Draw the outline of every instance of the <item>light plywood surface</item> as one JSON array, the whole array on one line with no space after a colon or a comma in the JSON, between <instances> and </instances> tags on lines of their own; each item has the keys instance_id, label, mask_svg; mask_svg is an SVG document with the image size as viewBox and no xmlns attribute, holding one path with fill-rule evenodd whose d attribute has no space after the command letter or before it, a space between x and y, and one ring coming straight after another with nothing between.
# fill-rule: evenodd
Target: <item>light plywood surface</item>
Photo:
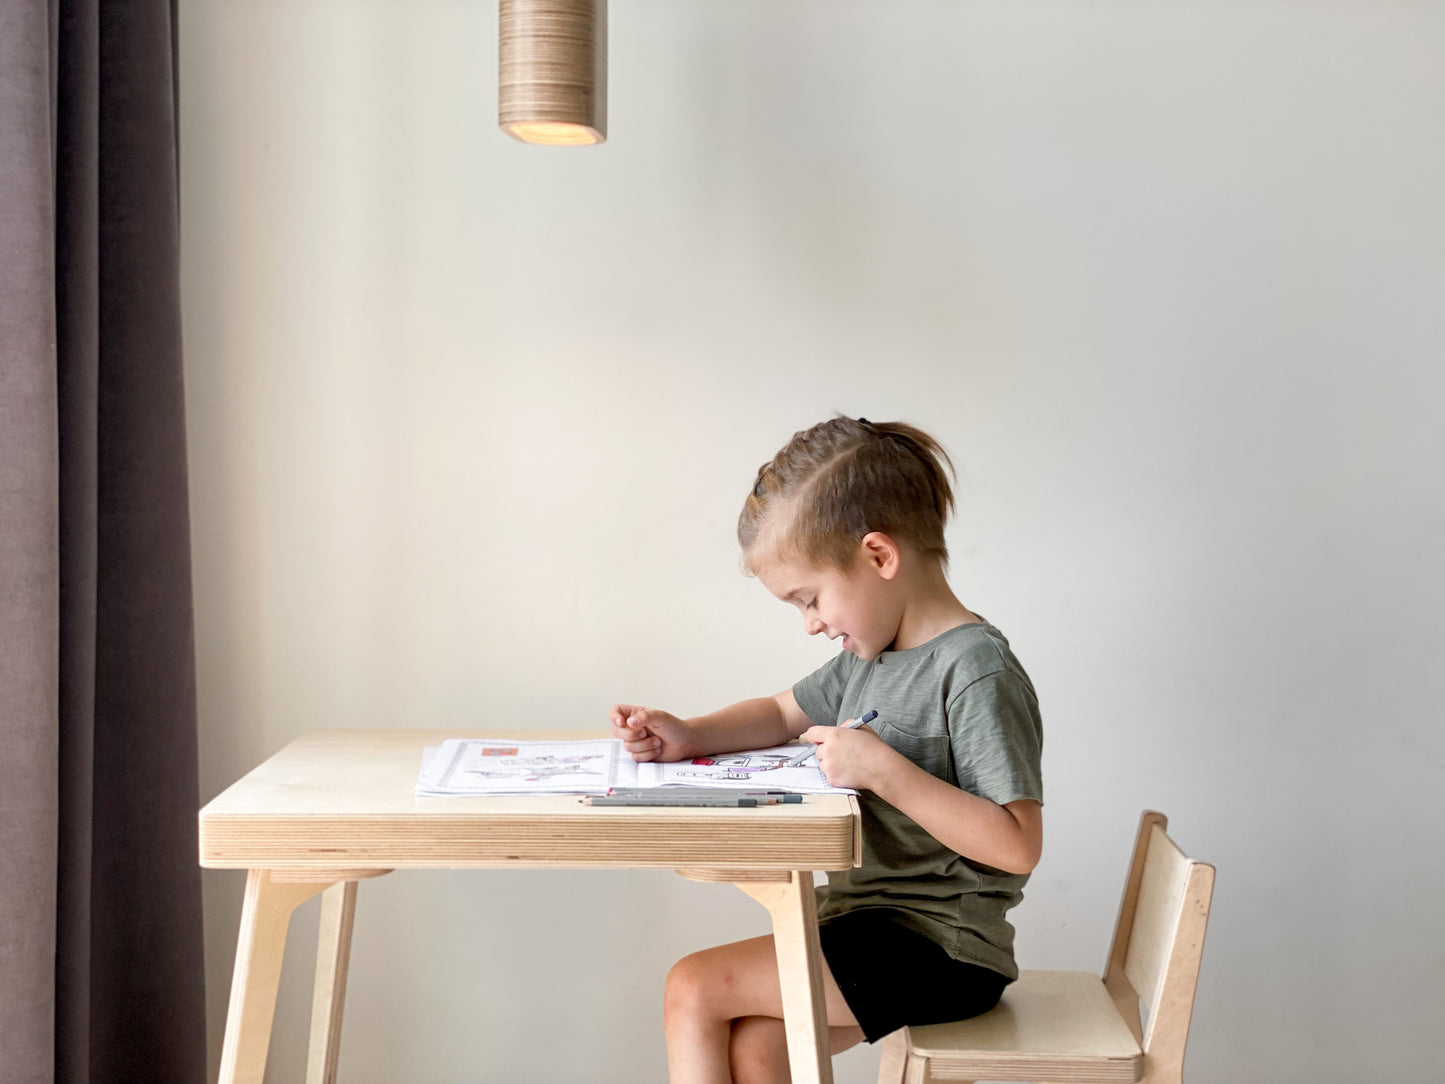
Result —
<instances>
[{"instance_id":1,"label":"light plywood surface","mask_svg":"<svg viewBox=\"0 0 1445 1084\"><path fill-rule=\"evenodd\" d=\"M1181 1084L1184 1056L1214 880L1214 867L1189 859L1167 835L1167 817L1147 810L1142 814L1104 979L1085 972L1026 971L1006 991L996 1009L967 1021L900 1029L885 1040L878 1084L923 1084L927 1081L1019 1080L1105 1084ZM1147 1007L1148 1030L1140 1029L1140 1001Z\"/></svg>"},{"instance_id":2,"label":"light plywood surface","mask_svg":"<svg viewBox=\"0 0 1445 1084\"><path fill-rule=\"evenodd\" d=\"M736 885L770 910L774 931L774 941L785 1017L788 1022L786 1038L792 1081L831 1084L832 1071L824 993L823 965L817 924L815 895L811 873L795 872L786 884L749 882Z\"/></svg>"},{"instance_id":3,"label":"light plywood surface","mask_svg":"<svg viewBox=\"0 0 1445 1084\"><path fill-rule=\"evenodd\" d=\"M847 795L805 795L803 803L745 809L725 808L588 807L574 795L419 798L413 792L423 748L453 737L567 740L608 737L606 730L527 731L323 730L301 736L209 802L199 814L200 864L210 868L324 869L481 868L664 868L834 870L852 866L857 852L855 808Z\"/></svg>"},{"instance_id":4,"label":"light plywood surface","mask_svg":"<svg viewBox=\"0 0 1445 1084\"><path fill-rule=\"evenodd\" d=\"M1124 959L1124 973L1141 1001L1156 1004L1172 946L1187 883L1189 860L1167 836L1164 829L1158 826L1151 828L1146 856L1139 884L1136 912Z\"/></svg>"},{"instance_id":5,"label":"light plywood surface","mask_svg":"<svg viewBox=\"0 0 1445 1084\"><path fill-rule=\"evenodd\" d=\"M784 993L786 1031L797 1084L832 1084L822 1000L822 963L813 908L812 871L849 868L860 858L858 806L851 795L805 795L803 803L749 808L588 807L576 795L464 798L418 797L413 793L424 747L451 738L574 740L608 736L598 731L326 730L302 735L212 800L199 813L201 866L249 869L219 1084L262 1084L286 928L296 904L325 890L313 1012L312 1052L307 1080L324 1084L335 1079L357 881L405 868L674 868L696 879L731 881L766 905L773 920Z\"/></svg>"},{"instance_id":6,"label":"light plywood surface","mask_svg":"<svg viewBox=\"0 0 1445 1084\"><path fill-rule=\"evenodd\" d=\"M978 1080L1014 1079L1062 1081L1081 1080L1127 1084L1140 1079L1144 1055L1096 974L1071 971L1025 971L1006 990L998 1007L986 1014L960 1022L909 1028L913 1052L929 1059L931 1073L942 1078Z\"/></svg>"},{"instance_id":7,"label":"light plywood surface","mask_svg":"<svg viewBox=\"0 0 1445 1084\"><path fill-rule=\"evenodd\" d=\"M322 895L322 911L318 931L316 976L313 991L313 1012L306 1084L336 1084L339 1058L340 1036L349 963L357 887L357 881L342 881L329 886Z\"/></svg>"},{"instance_id":8,"label":"light plywood surface","mask_svg":"<svg viewBox=\"0 0 1445 1084\"><path fill-rule=\"evenodd\" d=\"M223 1045L219 1078L222 1084L262 1084L288 927L292 912L301 903L325 889L323 884L278 884L271 882L266 870L251 870L248 874Z\"/></svg>"},{"instance_id":9,"label":"light plywood surface","mask_svg":"<svg viewBox=\"0 0 1445 1084\"><path fill-rule=\"evenodd\" d=\"M1167 833L1168 821L1165 815L1156 811L1147 810L1142 813L1104 973L1104 985L1137 1040L1143 1042L1138 994L1125 975L1125 961L1133 935L1134 925L1145 861L1155 827Z\"/></svg>"}]
</instances>

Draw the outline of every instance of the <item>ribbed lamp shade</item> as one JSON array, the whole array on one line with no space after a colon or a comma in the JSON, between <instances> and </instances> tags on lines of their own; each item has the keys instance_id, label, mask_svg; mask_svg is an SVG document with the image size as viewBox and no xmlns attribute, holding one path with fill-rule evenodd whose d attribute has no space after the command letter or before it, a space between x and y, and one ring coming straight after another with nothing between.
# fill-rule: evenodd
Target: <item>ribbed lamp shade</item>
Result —
<instances>
[{"instance_id":1,"label":"ribbed lamp shade","mask_svg":"<svg viewBox=\"0 0 1445 1084\"><path fill-rule=\"evenodd\" d=\"M499 49L499 125L504 131L523 142L560 145L580 145L606 142L607 0L500 0Z\"/></svg>"}]
</instances>

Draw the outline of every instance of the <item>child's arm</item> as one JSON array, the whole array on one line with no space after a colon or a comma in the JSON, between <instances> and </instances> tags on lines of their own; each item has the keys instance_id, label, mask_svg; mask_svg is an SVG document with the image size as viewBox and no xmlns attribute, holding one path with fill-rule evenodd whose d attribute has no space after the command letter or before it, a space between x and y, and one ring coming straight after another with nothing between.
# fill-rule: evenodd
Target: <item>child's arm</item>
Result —
<instances>
[{"instance_id":1,"label":"child's arm","mask_svg":"<svg viewBox=\"0 0 1445 1084\"><path fill-rule=\"evenodd\" d=\"M1028 873L1037 865L1042 847L1041 803L1027 798L1002 805L969 793L928 773L894 750L869 731L818 727L805 736L820 745L817 761L831 784L870 790L916 822L943 845L968 859L1011 873Z\"/></svg>"},{"instance_id":2,"label":"child's arm","mask_svg":"<svg viewBox=\"0 0 1445 1084\"><path fill-rule=\"evenodd\" d=\"M878 778L874 792L916 822L943 845L972 860L1011 873L1029 873L1037 864L1042 850L1042 815L1040 803L1029 798L1000 805L941 780L899 755L899 764Z\"/></svg>"},{"instance_id":3,"label":"child's arm","mask_svg":"<svg viewBox=\"0 0 1445 1084\"><path fill-rule=\"evenodd\" d=\"M628 705L614 705L610 711L614 737L620 738L635 761L677 761L707 754L772 747L790 741L814 724L797 705L789 688L775 696L746 700L707 715L684 720L660 710Z\"/></svg>"}]
</instances>

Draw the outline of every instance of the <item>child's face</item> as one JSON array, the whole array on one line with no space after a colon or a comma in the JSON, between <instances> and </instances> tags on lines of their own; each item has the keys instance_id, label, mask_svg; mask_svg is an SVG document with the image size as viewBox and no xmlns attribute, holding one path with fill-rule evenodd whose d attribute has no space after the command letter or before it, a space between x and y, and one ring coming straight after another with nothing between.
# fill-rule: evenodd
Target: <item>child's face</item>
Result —
<instances>
[{"instance_id":1,"label":"child's face","mask_svg":"<svg viewBox=\"0 0 1445 1084\"><path fill-rule=\"evenodd\" d=\"M754 566L755 576L776 597L797 607L803 617L805 631L810 635L824 633L830 640L842 637L842 647L868 661L893 644L901 621L902 609L894 583L894 573L862 548L848 569L815 566L794 560L772 559Z\"/></svg>"}]
</instances>

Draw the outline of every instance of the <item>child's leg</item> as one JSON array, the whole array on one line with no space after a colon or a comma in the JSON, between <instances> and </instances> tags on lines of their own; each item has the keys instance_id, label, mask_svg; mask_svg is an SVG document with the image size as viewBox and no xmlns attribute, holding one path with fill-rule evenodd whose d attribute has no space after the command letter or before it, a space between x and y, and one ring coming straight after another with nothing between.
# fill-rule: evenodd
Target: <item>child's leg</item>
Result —
<instances>
[{"instance_id":1,"label":"child's leg","mask_svg":"<svg viewBox=\"0 0 1445 1084\"><path fill-rule=\"evenodd\" d=\"M733 1039L733 1021L750 1016L770 1017L781 1020L783 1010L773 937L766 936L721 946L687 956L672 967L667 979L664 1002L664 1019L671 1084L732 1084L729 1049ZM831 1036L834 1028L853 1028L837 1036L849 1045L861 1038L861 1030L824 964L824 1001ZM744 1032L744 1044L753 1045L759 1033L750 1028Z\"/></svg>"},{"instance_id":2,"label":"child's leg","mask_svg":"<svg viewBox=\"0 0 1445 1084\"><path fill-rule=\"evenodd\" d=\"M729 1058L733 1084L787 1084L791 1079L784 1024L781 1019L762 1016L748 1016L734 1021L730 1041ZM852 1047L864 1038L862 1029L855 1025L829 1027L831 1052L837 1054Z\"/></svg>"}]
</instances>

